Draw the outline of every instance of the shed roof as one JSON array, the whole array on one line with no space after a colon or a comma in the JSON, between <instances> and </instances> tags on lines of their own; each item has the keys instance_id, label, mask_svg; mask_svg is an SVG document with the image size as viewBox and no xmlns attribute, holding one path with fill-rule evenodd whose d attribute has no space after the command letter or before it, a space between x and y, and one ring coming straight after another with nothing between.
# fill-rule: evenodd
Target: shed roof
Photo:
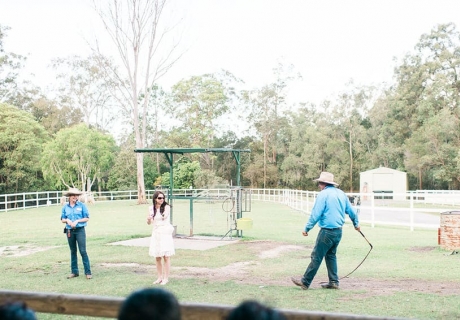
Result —
<instances>
[{"instance_id":1,"label":"shed roof","mask_svg":"<svg viewBox=\"0 0 460 320\"><path fill-rule=\"evenodd\" d=\"M360 174L367 173L387 173L404 174L408 174L405 172L401 171L385 167L378 167L380 168L373 169L366 171L360 173Z\"/></svg>"}]
</instances>

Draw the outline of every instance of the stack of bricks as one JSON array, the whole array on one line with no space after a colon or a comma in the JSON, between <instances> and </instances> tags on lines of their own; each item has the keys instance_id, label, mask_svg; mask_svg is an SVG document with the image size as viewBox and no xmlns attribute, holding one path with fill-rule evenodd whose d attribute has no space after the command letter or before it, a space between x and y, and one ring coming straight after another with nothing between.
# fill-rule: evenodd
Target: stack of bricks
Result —
<instances>
[{"instance_id":1,"label":"stack of bricks","mask_svg":"<svg viewBox=\"0 0 460 320\"><path fill-rule=\"evenodd\" d=\"M438 235L438 242L441 248L448 250L456 250L460 249L460 211L452 211L448 212L441 213L440 224Z\"/></svg>"}]
</instances>

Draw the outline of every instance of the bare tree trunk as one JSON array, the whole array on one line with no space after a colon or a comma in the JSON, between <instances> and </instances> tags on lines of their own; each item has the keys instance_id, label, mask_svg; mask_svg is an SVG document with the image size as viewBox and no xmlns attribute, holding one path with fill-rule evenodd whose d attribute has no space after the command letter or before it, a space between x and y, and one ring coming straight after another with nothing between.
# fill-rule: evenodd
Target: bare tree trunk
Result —
<instances>
[{"instance_id":1,"label":"bare tree trunk","mask_svg":"<svg viewBox=\"0 0 460 320\"><path fill-rule=\"evenodd\" d=\"M173 57L172 55L178 44L173 44L171 49L165 55L161 56L158 49L163 38L171 30L166 28L163 32L159 32L159 22L167 0L148 0L140 1L134 0L110 1L104 9L98 7L96 1L93 0L94 6L117 49L126 72L126 76L121 76L116 70L112 70L112 77L117 79L119 88L118 93L124 97L118 100L126 108L126 112L132 116L132 122L137 149L141 149L146 145L147 129L147 110L149 103L150 94L149 90L159 78L165 74L181 56ZM143 157L143 153L136 153L137 168L138 204L147 203L145 192ZM139 96L143 96L143 102L139 101ZM142 110L138 109L142 102Z\"/></svg>"},{"instance_id":2,"label":"bare tree trunk","mask_svg":"<svg viewBox=\"0 0 460 320\"><path fill-rule=\"evenodd\" d=\"M419 170L419 188L420 190L424 189L422 187L422 171L420 167Z\"/></svg>"},{"instance_id":3,"label":"bare tree trunk","mask_svg":"<svg viewBox=\"0 0 460 320\"><path fill-rule=\"evenodd\" d=\"M138 204L140 204L147 203L145 185L144 179L143 160L143 153L138 153L136 154L137 160L137 171L138 191Z\"/></svg>"},{"instance_id":4,"label":"bare tree trunk","mask_svg":"<svg viewBox=\"0 0 460 320\"><path fill-rule=\"evenodd\" d=\"M264 157L263 162L264 160L263 167L263 188L267 187L266 186L266 172L267 154L267 138L265 133L264 135Z\"/></svg>"}]
</instances>

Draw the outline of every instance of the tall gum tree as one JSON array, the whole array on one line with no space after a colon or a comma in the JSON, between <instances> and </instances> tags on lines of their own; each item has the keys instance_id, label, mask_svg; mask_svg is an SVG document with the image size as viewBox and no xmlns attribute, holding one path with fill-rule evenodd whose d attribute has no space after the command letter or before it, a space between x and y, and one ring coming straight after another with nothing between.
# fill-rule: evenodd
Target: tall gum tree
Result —
<instances>
[{"instance_id":1,"label":"tall gum tree","mask_svg":"<svg viewBox=\"0 0 460 320\"><path fill-rule=\"evenodd\" d=\"M54 59L52 64L57 73L57 78L59 97L61 107L69 107L80 110L83 115L83 120L88 126L92 125L102 130L108 130L114 119L114 114L111 110L113 106L110 87L114 85L110 78L106 77L104 70L111 61L103 56L93 56L88 57L72 56L65 58Z\"/></svg>"},{"instance_id":2,"label":"tall gum tree","mask_svg":"<svg viewBox=\"0 0 460 320\"><path fill-rule=\"evenodd\" d=\"M331 124L335 129L331 131L336 139L342 142L344 147L341 151L347 156L336 158L336 162L339 168L335 173L342 182L342 187L348 187L350 192L353 192L354 182L354 177L358 177L359 171L356 170L357 165L355 162L364 151L365 147L366 129L363 125L367 116L368 110L373 103L373 99L372 88L360 87L352 87L347 92L340 94L332 111L331 116ZM348 170L344 169L348 164ZM348 177L344 172L348 172ZM353 86L352 82L348 85Z\"/></svg>"},{"instance_id":3,"label":"tall gum tree","mask_svg":"<svg viewBox=\"0 0 460 320\"><path fill-rule=\"evenodd\" d=\"M384 136L382 140L387 142L387 147L397 151L397 162L413 176L417 178L417 188L425 189L430 187L441 188L458 188L459 169L457 167L457 153L460 143L456 133L460 131L459 123L460 115L459 107L460 93L459 73L460 69L460 35L454 24L444 24L434 27L429 33L422 35L414 53L407 54L402 63L395 71L396 87L388 94L388 108L381 132Z\"/></svg>"},{"instance_id":4,"label":"tall gum tree","mask_svg":"<svg viewBox=\"0 0 460 320\"><path fill-rule=\"evenodd\" d=\"M18 75L26 59L26 58L18 54L10 52L5 52L3 44L5 39L8 31L10 28L6 26L0 25L0 102L9 103L14 103L17 95L19 91L18 84Z\"/></svg>"},{"instance_id":5,"label":"tall gum tree","mask_svg":"<svg viewBox=\"0 0 460 320\"><path fill-rule=\"evenodd\" d=\"M129 115L135 138L136 148L144 148L146 144L147 112L149 104L149 88L153 87L157 80L167 72L175 63L180 58L181 54L176 54L178 43L173 41L167 49L165 43L172 29L159 23L163 15L168 0L114 0L105 2L94 0L93 4L111 40L115 46L125 72L121 73L107 65L106 73L114 79L117 85L114 89L114 96L127 115ZM143 153L136 153L138 204L147 203L145 188L144 176Z\"/></svg>"},{"instance_id":6,"label":"tall gum tree","mask_svg":"<svg viewBox=\"0 0 460 320\"><path fill-rule=\"evenodd\" d=\"M286 113L289 121L288 146L287 154L280 168L282 173L282 179L284 184L291 188L298 188L316 190L316 185L312 180L324 169L325 157L325 152L330 141L321 129L325 126L330 127L325 122L325 118L322 113L318 111L320 108L313 104L301 104L297 110L291 110Z\"/></svg>"},{"instance_id":7,"label":"tall gum tree","mask_svg":"<svg viewBox=\"0 0 460 320\"><path fill-rule=\"evenodd\" d=\"M268 175L270 166L277 165L279 144L279 132L281 125L286 123L284 117L284 112L287 108L287 88L289 81L301 76L294 74L294 68L292 65L284 66L281 62L273 69L276 81L253 90L243 91L243 97L245 104L249 111L248 118L263 142L263 188L267 186L268 180L272 180Z\"/></svg>"},{"instance_id":8,"label":"tall gum tree","mask_svg":"<svg viewBox=\"0 0 460 320\"><path fill-rule=\"evenodd\" d=\"M219 126L217 120L227 114L231 105L232 99L236 94L233 83L240 81L227 71L222 71L217 73L191 77L180 81L172 87L171 94L171 109L174 115L175 119L180 121L180 125L175 128L177 135L182 137L180 147L211 147L219 130ZM201 158L204 165L211 170L215 156L205 153L196 155Z\"/></svg>"}]
</instances>

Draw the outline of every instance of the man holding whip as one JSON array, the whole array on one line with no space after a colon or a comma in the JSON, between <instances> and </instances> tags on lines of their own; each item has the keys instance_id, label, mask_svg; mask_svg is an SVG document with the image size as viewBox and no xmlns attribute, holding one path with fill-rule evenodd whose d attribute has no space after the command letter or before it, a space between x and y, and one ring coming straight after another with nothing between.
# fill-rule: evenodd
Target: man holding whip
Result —
<instances>
[{"instance_id":1,"label":"man holding whip","mask_svg":"<svg viewBox=\"0 0 460 320\"><path fill-rule=\"evenodd\" d=\"M339 289L339 282L336 253L337 249L342 237L342 227L345 221L345 214L348 214L354 226L355 230L360 231L358 217L349 200L345 193L341 190L337 188L338 184L334 182L334 174L327 172L322 172L319 178L313 181L318 181L320 191L314 205L309 219L302 234L308 237L308 233L317 223L321 229L318 234L314 248L311 254L311 261L306 270L302 278L290 277L293 283L305 290L309 288L324 258L325 260L328 272L329 283L321 285L323 288L332 289Z\"/></svg>"}]
</instances>

